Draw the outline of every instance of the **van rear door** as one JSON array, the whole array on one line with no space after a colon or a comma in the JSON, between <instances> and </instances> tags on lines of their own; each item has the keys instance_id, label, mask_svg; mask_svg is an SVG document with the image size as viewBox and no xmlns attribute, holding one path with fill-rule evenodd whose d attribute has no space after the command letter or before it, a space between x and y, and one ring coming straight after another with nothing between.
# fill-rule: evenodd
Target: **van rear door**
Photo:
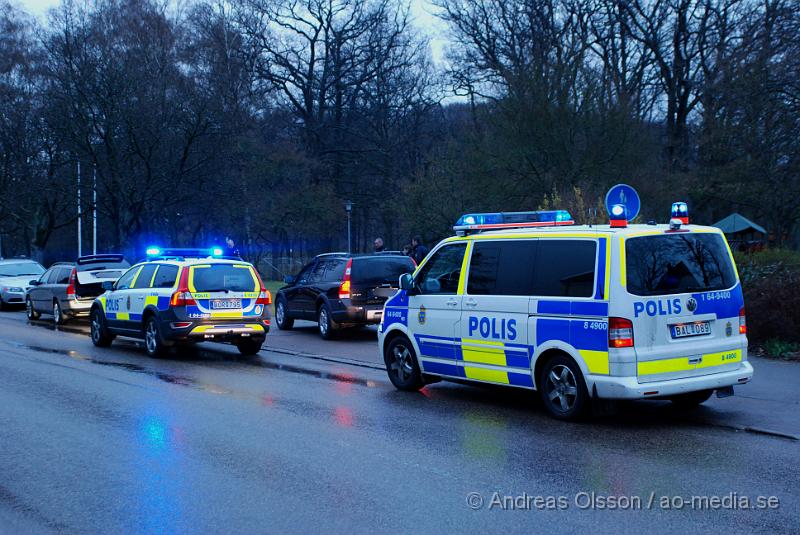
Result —
<instances>
[{"instance_id":1,"label":"van rear door","mask_svg":"<svg viewBox=\"0 0 800 535\"><path fill-rule=\"evenodd\" d=\"M624 245L625 280L626 290L630 294L638 379L642 383L697 376L727 371L738 368L742 360L746 360L746 336L739 330L739 315L743 308L742 291L729 249L722 233L689 231L684 230L627 238Z\"/></svg>"}]
</instances>

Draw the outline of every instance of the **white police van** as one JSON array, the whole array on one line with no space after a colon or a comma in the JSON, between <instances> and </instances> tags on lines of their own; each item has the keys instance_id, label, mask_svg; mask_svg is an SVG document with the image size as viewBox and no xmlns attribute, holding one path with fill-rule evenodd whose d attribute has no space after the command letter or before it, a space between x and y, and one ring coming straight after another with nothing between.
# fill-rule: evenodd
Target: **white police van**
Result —
<instances>
[{"instance_id":1,"label":"white police van","mask_svg":"<svg viewBox=\"0 0 800 535\"><path fill-rule=\"evenodd\" d=\"M746 325L741 285L731 252L720 229L689 224L685 203L675 203L669 225L646 224L626 225L624 208L612 206L610 226L575 226L567 211L473 214L462 216L454 228L458 234L439 243L414 273L401 276L401 290L386 303L378 341L391 381L400 390L416 390L439 379L483 382L538 390L548 411L559 420L580 418L593 399L669 399L679 405L692 406L706 401L715 390L720 398L733 393L732 385L748 383L754 372L747 360Z\"/></svg>"}]
</instances>

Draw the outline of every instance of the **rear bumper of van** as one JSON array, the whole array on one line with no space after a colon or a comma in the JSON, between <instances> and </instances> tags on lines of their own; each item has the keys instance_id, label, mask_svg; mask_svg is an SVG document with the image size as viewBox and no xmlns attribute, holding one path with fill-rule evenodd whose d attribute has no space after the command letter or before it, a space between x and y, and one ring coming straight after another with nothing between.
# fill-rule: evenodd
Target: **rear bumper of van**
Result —
<instances>
[{"instance_id":1,"label":"rear bumper of van","mask_svg":"<svg viewBox=\"0 0 800 535\"><path fill-rule=\"evenodd\" d=\"M738 369L725 372L686 378L644 383L639 383L636 377L618 377L591 375L586 378L590 392L596 391L597 397L608 399L642 399L667 397L696 391L717 389L749 382L753 375L753 368L749 362L744 361Z\"/></svg>"}]
</instances>

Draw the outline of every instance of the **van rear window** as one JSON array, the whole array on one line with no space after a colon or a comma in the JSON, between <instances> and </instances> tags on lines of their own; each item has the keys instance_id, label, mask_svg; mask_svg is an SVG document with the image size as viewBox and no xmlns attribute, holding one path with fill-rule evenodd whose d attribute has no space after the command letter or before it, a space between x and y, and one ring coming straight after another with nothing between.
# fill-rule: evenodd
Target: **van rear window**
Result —
<instances>
[{"instance_id":1,"label":"van rear window","mask_svg":"<svg viewBox=\"0 0 800 535\"><path fill-rule=\"evenodd\" d=\"M249 266L245 265L239 266L231 264L212 264L196 266L192 269L193 277L193 284L196 292L201 292L203 293L229 291L234 292L257 292L256 281Z\"/></svg>"},{"instance_id":2,"label":"van rear window","mask_svg":"<svg viewBox=\"0 0 800 535\"><path fill-rule=\"evenodd\" d=\"M660 235L639 237L626 240L626 257L627 291L632 294L646 296L724 290L733 287L736 281L735 270L722 236L715 233L674 233Z\"/></svg>"}]
</instances>

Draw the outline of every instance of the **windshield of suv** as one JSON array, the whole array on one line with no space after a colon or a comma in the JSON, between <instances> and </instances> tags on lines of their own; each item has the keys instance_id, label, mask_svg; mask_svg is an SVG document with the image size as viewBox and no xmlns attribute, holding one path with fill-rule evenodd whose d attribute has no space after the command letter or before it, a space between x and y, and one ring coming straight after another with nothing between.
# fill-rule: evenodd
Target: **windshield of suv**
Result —
<instances>
[{"instance_id":1,"label":"windshield of suv","mask_svg":"<svg viewBox=\"0 0 800 535\"><path fill-rule=\"evenodd\" d=\"M721 235L714 233L675 233L669 234L631 238L626 241L627 289L629 293L646 296L724 290L733 287L736 281L735 270L727 248Z\"/></svg>"},{"instance_id":2,"label":"windshield of suv","mask_svg":"<svg viewBox=\"0 0 800 535\"><path fill-rule=\"evenodd\" d=\"M36 276L41 275L45 270L41 265L35 262L20 262L18 263L10 263L0 264L0 277Z\"/></svg>"},{"instance_id":3,"label":"windshield of suv","mask_svg":"<svg viewBox=\"0 0 800 535\"><path fill-rule=\"evenodd\" d=\"M415 267L413 262L410 257L402 256L379 256L355 258L353 260L351 277L354 285L360 286L375 287L386 285L397 287L400 275L407 273L413 273Z\"/></svg>"},{"instance_id":4,"label":"windshield of suv","mask_svg":"<svg viewBox=\"0 0 800 535\"><path fill-rule=\"evenodd\" d=\"M255 292L259 291L255 277L251 267L246 264L210 264L192 266L194 291L203 293L220 292Z\"/></svg>"}]
</instances>

